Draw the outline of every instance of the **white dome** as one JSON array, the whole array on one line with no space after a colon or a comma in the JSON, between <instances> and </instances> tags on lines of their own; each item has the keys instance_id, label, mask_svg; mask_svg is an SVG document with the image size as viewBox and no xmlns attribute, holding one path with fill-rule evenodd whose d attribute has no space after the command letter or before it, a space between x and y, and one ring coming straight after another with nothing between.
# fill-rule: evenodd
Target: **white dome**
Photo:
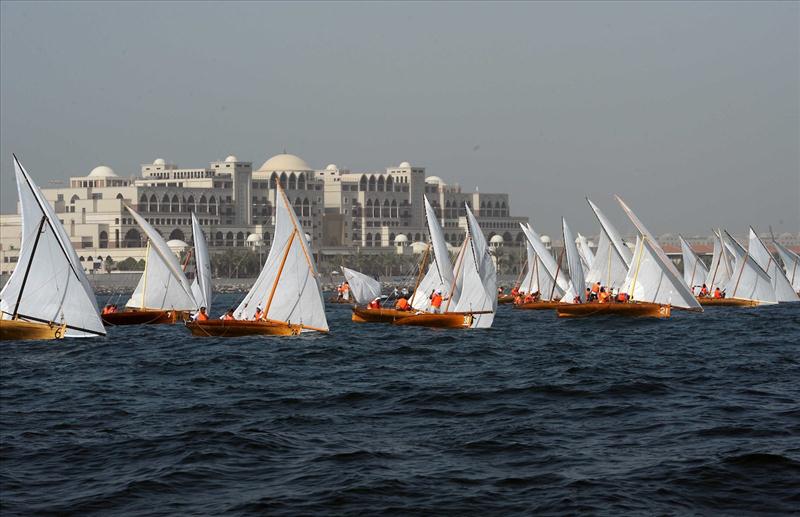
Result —
<instances>
[{"instance_id":1,"label":"white dome","mask_svg":"<svg viewBox=\"0 0 800 517\"><path fill-rule=\"evenodd\" d=\"M427 249L428 245L427 243L416 241L411 244L411 247L414 254L421 254Z\"/></svg>"},{"instance_id":2,"label":"white dome","mask_svg":"<svg viewBox=\"0 0 800 517\"><path fill-rule=\"evenodd\" d=\"M503 244L504 240L502 236L500 235L495 235L491 237L490 242L492 244Z\"/></svg>"},{"instance_id":3,"label":"white dome","mask_svg":"<svg viewBox=\"0 0 800 517\"><path fill-rule=\"evenodd\" d=\"M441 178L437 176L430 176L425 179L426 184L436 184L445 185L445 184Z\"/></svg>"},{"instance_id":4,"label":"white dome","mask_svg":"<svg viewBox=\"0 0 800 517\"><path fill-rule=\"evenodd\" d=\"M291 154L280 154L272 157L263 163L257 172L271 172L292 171L309 172L313 170L302 158Z\"/></svg>"},{"instance_id":5,"label":"white dome","mask_svg":"<svg viewBox=\"0 0 800 517\"><path fill-rule=\"evenodd\" d=\"M153 161L153 165L158 166L164 166L166 163L164 159L162 158L158 158Z\"/></svg>"},{"instance_id":6,"label":"white dome","mask_svg":"<svg viewBox=\"0 0 800 517\"><path fill-rule=\"evenodd\" d=\"M178 239L174 239L167 241L167 246L173 251L181 251L189 247L187 243Z\"/></svg>"},{"instance_id":7,"label":"white dome","mask_svg":"<svg viewBox=\"0 0 800 517\"><path fill-rule=\"evenodd\" d=\"M234 155L230 155L226 157L224 161L227 163L234 163L238 162L238 158Z\"/></svg>"},{"instance_id":8,"label":"white dome","mask_svg":"<svg viewBox=\"0 0 800 517\"><path fill-rule=\"evenodd\" d=\"M409 162L405 161L401 163L400 162L399 168L411 168L411 166Z\"/></svg>"},{"instance_id":9,"label":"white dome","mask_svg":"<svg viewBox=\"0 0 800 517\"><path fill-rule=\"evenodd\" d=\"M259 243L263 241L263 239L261 235L257 234L252 234L247 237L246 241L249 243Z\"/></svg>"},{"instance_id":10,"label":"white dome","mask_svg":"<svg viewBox=\"0 0 800 517\"><path fill-rule=\"evenodd\" d=\"M334 164L330 164L326 166L325 170L334 172L338 171L338 167Z\"/></svg>"},{"instance_id":11,"label":"white dome","mask_svg":"<svg viewBox=\"0 0 800 517\"><path fill-rule=\"evenodd\" d=\"M100 178L111 177L117 177L117 174L110 167L103 165L96 167L90 172L89 177L96 177Z\"/></svg>"},{"instance_id":12,"label":"white dome","mask_svg":"<svg viewBox=\"0 0 800 517\"><path fill-rule=\"evenodd\" d=\"M395 237L394 242L396 244L403 244L407 243L409 239L408 238L405 234L400 234Z\"/></svg>"},{"instance_id":13,"label":"white dome","mask_svg":"<svg viewBox=\"0 0 800 517\"><path fill-rule=\"evenodd\" d=\"M546 235L543 235L539 237L541 242L546 244L551 243L551 239L550 237Z\"/></svg>"}]
</instances>

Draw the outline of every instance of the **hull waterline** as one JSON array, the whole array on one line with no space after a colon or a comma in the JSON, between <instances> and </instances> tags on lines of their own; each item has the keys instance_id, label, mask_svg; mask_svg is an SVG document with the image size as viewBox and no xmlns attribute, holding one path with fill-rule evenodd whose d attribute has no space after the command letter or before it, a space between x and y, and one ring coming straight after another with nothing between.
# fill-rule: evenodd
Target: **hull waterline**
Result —
<instances>
[{"instance_id":1,"label":"hull waterline","mask_svg":"<svg viewBox=\"0 0 800 517\"><path fill-rule=\"evenodd\" d=\"M269 320L253 321L231 320L207 320L202 322L194 321L187 322L186 326L193 335L204 337L236 337L258 335L267 335L286 336L299 335L302 331L303 327L301 325L291 324Z\"/></svg>"},{"instance_id":2,"label":"hull waterline","mask_svg":"<svg viewBox=\"0 0 800 517\"><path fill-rule=\"evenodd\" d=\"M555 301L541 301L537 302L531 302L519 304L515 304L514 307L515 309L526 310L549 310L556 309L562 305L573 305Z\"/></svg>"},{"instance_id":3,"label":"hull waterline","mask_svg":"<svg viewBox=\"0 0 800 517\"><path fill-rule=\"evenodd\" d=\"M557 308L557 315L561 318L566 318L570 317L575 318L614 315L616 316L635 317L670 318L671 306L644 302L635 302L633 303L595 303L573 304L563 304Z\"/></svg>"},{"instance_id":4,"label":"hull waterline","mask_svg":"<svg viewBox=\"0 0 800 517\"><path fill-rule=\"evenodd\" d=\"M127 310L101 315L103 323L110 326L152 324L172 324L186 319L187 313L183 311L153 310Z\"/></svg>"},{"instance_id":5,"label":"hull waterline","mask_svg":"<svg viewBox=\"0 0 800 517\"><path fill-rule=\"evenodd\" d=\"M353 307L352 321L360 323L391 323L397 320L409 317L415 314L413 311L403 311L395 309L371 309L367 308Z\"/></svg>"},{"instance_id":6,"label":"hull waterline","mask_svg":"<svg viewBox=\"0 0 800 517\"><path fill-rule=\"evenodd\" d=\"M697 299L701 306L712 306L745 307L759 306L759 302L754 300L748 300L733 298L714 298L698 297Z\"/></svg>"},{"instance_id":7,"label":"hull waterline","mask_svg":"<svg viewBox=\"0 0 800 517\"><path fill-rule=\"evenodd\" d=\"M17 319L15 320L0 320L0 341L37 340L44 340L63 339L66 328L66 324L58 325L54 324L30 322Z\"/></svg>"}]
</instances>

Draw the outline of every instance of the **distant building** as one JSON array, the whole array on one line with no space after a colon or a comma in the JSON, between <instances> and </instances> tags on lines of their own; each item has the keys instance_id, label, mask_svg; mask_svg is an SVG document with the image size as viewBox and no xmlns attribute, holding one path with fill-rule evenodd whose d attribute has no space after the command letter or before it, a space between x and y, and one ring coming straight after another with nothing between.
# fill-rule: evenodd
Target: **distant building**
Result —
<instances>
[{"instance_id":1,"label":"distant building","mask_svg":"<svg viewBox=\"0 0 800 517\"><path fill-rule=\"evenodd\" d=\"M71 177L68 187L43 188L44 196L53 205L87 270L100 269L107 258L117 262L132 257L138 260L144 257L145 237L123 205L129 204L151 223L166 240L191 242L191 212L197 215L212 249L251 246L269 246L273 232L277 184L281 183L316 253L350 253L355 248L382 248L389 252L428 239L422 196L427 195L443 227L446 241L453 246L461 245L466 229L465 204L472 208L488 239L500 235L504 246L521 246L525 239L518 222L527 222L527 217L511 217L508 194L463 193L457 184L447 185L438 176L427 176L425 168L404 162L383 172L357 173L331 165L316 171L299 157L289 154L279 154L265 161L256 171L250 163L231 156L202 168L181 168L162 159L141 165L139 177L122 177L106 165L97 166L88 175ZM19 214L0 215L0 273L11 272L19 256L20 228ZM44 185L42 171L31 171L34 178Z\"/></svg>"}]
</instances>

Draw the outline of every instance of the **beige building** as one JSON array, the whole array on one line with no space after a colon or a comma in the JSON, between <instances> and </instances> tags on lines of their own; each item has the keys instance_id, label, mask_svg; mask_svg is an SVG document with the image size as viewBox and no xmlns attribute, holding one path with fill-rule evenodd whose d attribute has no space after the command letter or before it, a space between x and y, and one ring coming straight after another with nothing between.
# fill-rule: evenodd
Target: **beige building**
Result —
<instances>
[{"instance_id":1,"label":"beige building","mask_svg":"<svg viewBox=\"0 0 800 517\"><path fill-rule=\"evenodd\" d=\"M144 236L123 205L130 204L177 248L191 240L191 211L198 216L212 250L233 247L269 245L274 227L274 206L278 182L282 185L316 253L348 253L357 247L383 248L389 251L428 239L422 195L428 196L444 229L446 241L454 246L458 246L466 234L465 203L473 209L489 239L499 235L504 245L521 245L525 240L518 223L527 221L527 217L511 217L508 194L463 193L457 184L447 185L438 176L427 176L425 169L405 162L381 172L357 173L331 165L317 171L299 157L285 153L271 157L254 171L251 163L231 156L201 168L181 168L162 159L141 165L138 176L123 177L107 166L98 166L85 176L70 177L69 186L42 189L64 225L87 270L99 269L108 257L117 262L133 256L137 260L144 257ZM0 273L9 273L17 262L20 238L19 215L0 215ZM30 171L41 186L45 183L42 172Z\"/></svg>"}]
</instances>

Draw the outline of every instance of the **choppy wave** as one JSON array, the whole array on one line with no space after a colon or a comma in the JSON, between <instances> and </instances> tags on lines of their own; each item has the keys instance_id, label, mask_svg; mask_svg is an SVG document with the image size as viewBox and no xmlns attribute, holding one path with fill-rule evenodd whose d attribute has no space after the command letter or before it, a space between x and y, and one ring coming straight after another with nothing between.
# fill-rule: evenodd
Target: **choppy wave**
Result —
<instances>
[{"instance_id":1,"label":"choppy wave","mask_svg":"<svg viewBox=\"0 0 800 517\"><path fill-rule=\"evenodd\" d=\"M0 511L3 515L58 514L409 514L458 515L479 513L563 515L586 514L790 514L800 509L800 307L782 305L760 309L719 309L700 314L676 312L670 321L558 320L549 312L520 313L502 306L492 331L443 331L350 323L347 307L330 308L331 334L314 338L196 339L179 326L115 327L106 339L3 345L0 349Z\"/></svg>"}]
</instances>

